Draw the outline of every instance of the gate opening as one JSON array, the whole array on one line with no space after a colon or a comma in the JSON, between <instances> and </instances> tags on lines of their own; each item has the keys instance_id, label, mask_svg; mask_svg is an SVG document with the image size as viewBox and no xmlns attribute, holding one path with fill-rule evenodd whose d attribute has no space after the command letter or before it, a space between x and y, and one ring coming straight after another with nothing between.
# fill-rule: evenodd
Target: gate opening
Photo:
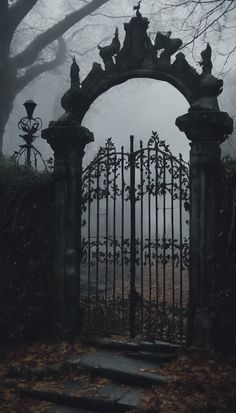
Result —
<instances>
[{"instance_id":1,"label":"gate opening","mask_svg":"<svg viewBox=\"0 0 236 413\"><path fill-rule=\"evenodd\" d=\"M79 285L79 307L83 309L85 333L91 333L101 335L118 335L134 337L139 334L148 339L156 339L180 342L185 340L189 284L188 268L189 260L189 167L180 154L179 158L172 155L167 145L154 132L146 145L130 136L130 151L126 152L123 146L118 151L110 138L107 141L105 147L101 147L95 158L83 171L82 228L82 254Z\"/></svg>"}]
</instances>

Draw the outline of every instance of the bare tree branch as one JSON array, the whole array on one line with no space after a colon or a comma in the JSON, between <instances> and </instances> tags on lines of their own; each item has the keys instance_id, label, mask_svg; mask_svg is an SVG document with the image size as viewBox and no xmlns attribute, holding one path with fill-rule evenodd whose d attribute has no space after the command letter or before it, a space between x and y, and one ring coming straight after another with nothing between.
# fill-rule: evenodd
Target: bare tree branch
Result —
<instances>
[{"instance_id":1,"label":"bare tree branch","mask_svg":"<svg viewBox=\"0 0 236 413\"><path fill-rule=\"evenodd\" d=\"M80 57L84 57L85 56L91 52L97 49L98 47L97 43L96 45L92 46L91 48L87 49L86 50L82 52L78 52L78 50L70 50L70 53L74 55L76 55ZM110 37L105 37L99 42L101 43L110 39Z\"/></svg>"},{"instance_id":2,"label":"bare tree branch","mask_svg":"<svg viewBox=\"0 0 236 413\"><path fill-rule=\"evenodd\" d=\"M89 27L99 27L99 26L103 27L104 26L101 22L100 24L86 24L82 27L77 30L73 31L73 32L70 37L69 40L69 41L73 40L76 36L84 30L88 28Z\"/></svg>"},{"instance_id":3,"label":"bare tree branch","mask_svg":"<svg viewBox=\"0 0 236 413\"><path fill-rule=\"evenodd\" d=\"M54 25L43 33L38 35L24 51L12 58L12 63L18 68L23 68L35 63L40 52L48 45L54 41L61 36L69 29L75 24L91 13L99 7L108 2L110 0L93 0L80 9L67 15L64 19Z\"/></svg>"},{"instance_id":4,"label":"bare tree branch","mask_svg":"<svg viewBox=\"0 0 236 413\"><path fill-rule=\"evenodd\" d=\"M208 19L206 17L204 26L200 31L200 23L197 30L195 34L191 40L183 45L181 48L181 49L191 44L192 43L203 34L211 27L217 22L230 11L230 9L234 1L235 0L226 0L230 3L229 4L223 11L220 15L216 16L213 20L208 23ZM223 0L224 3L226 1L224 0ZM221 0L221 2L222 4L222 0Z\"/></svg>"},{"instance_id":5,"label":"bare tree branch","mask_svg":"<svg viewBox=\"0 0 236 413\"><path fill-rule=\"evenodd\" d=\"M66 57L66 44L63 38L61 36L58 40L59 45L54 59L49 61L45 61L42 63L37 64L33 66L26 70L25 74L17 79L16 84L17 90L19 91L23 89L27 84L33 80L42 73L50 71L54 69L60 65L65 61Z\"/></svg>"}]
</instances>

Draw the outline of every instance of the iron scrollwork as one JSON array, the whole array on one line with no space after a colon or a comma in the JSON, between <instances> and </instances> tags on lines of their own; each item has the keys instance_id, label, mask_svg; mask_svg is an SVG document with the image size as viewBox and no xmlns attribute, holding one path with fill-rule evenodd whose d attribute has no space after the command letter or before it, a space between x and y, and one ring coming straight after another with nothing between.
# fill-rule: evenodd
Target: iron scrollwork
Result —
<instances>
[{"instance_id":1,"label":"iron scrollwork","mask_svg":"<svg viewBox=\"0 0 236 413\"><path fill-rule=\"evenodd\" d=\"M189 171L188 164L184 162L181 155L177 158L173 156L168 145L154 132L145 146L141 140L138 150L126 153L123 146L119 152L110 138L105 146L100 148L96 156L83 172L83 202L82 255L81 272L84 282L89 278L89 285L99 300L103 295L106 303L112 296L114 303L129 291L129 274L131 263L135 261L136 273L136 289L138 296L142 297L143 304L152 306L154 302L167 307L172 305L174 314L177 305L176 300L182 300L182 279L187 277L189 262L188 227L189 197ZM136 227L135 232L135 247L132 251L130 233L130 216L131 194L133 190L135 198ZM135 170L135 187L131 189L130 170L133 166ZM172 304L168 301L169 293L165 290L168 285L172 290ZM179 287L173 285L178 281ZM153 302L152 296L157 296ZM145 293L145 287L149 292Z\"/></svg>"}]
</instances>

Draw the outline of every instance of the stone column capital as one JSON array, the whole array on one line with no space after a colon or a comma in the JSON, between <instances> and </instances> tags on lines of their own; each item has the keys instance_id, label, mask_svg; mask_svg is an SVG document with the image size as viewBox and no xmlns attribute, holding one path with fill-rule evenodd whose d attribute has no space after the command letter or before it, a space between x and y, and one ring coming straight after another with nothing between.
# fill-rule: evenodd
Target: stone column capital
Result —
<instances>
[{"instance_id":1,"label":"stone column capital","mask_svg":"<svg viewBox=\"0 0 236 413\"><path fill-rule=\"evenodd\" d=\"M233 119L229 116L227 112L215 111L189 111L188 113L181 116L176 119L176 124L180 130L185 133L188 139L193 142L216 142L220 143L224 141L227 137L227 135L232 133L233 129Z\"/></svg>"},{"instance_id":2,"label":"stone column capital","mask_svg":"<svg viewBox=\"0 0 236 413\"><path fill-rule=\"evenodd\" d=\"M82 126L72 118L70 114L64 114L58 121L54 122L50 122L49 127L42 131L42 138L47 140L47 141L55 152L55 155L64 154L73 151L83 154L84 149L87 144L94 141L94 136L92 132L87 128Z\"/></svg>"}]
</instances>

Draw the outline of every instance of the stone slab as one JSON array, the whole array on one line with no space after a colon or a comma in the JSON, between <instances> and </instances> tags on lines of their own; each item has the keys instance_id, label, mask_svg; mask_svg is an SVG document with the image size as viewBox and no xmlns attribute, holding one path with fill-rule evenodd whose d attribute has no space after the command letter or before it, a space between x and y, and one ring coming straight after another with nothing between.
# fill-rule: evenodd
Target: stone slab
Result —
<instances>
[{"instance_id":1,"label":"stone slab","mask_svg":"<svg viewBox=\"0 0 236 413\"><path fill-rule=\"evenodd\" d=\"M74 357L66 362L76 366L81 367L86 369L95 375L105 377L121 383L141 386L146 387L157 386L168 382L166 377L156 372L149 372L156 368L157 370L161 363L155 363L152 361L129 358L116 353L103 350L99 350L90 354L79 355L78 359Z\"/></svg>"},{"instance_id":2,"label":"stone slab","mask_svg":"<svg viewBox=\"0 0 236 413\"><path fill-rule=\"evenodd\" d=\"M120 406L126 409L127 408L128 409L139 408L141 403L141 393L140 388L136 387L132 388L130 388L123 397L120 398L118 402L119 406Z\"/></svg>"},{"instance_id":3,"label":"stone slab","mask_svg":"<svg viewBox=\"0 0 236 413\"><path fill-rule=\"evenodd\" d=\"M176 352L181 348L178 345L167 342L157 340L151 341L136 341L138 342L132 341L123 340L107 339L83 339L83 343L87 345L91 345L96 347L99 349L107 349L117 351L132 351L134 352L140 350L144 351L170 353Z\"/></svg>"},{"instance_id":4,"label":"stone slab","mask_svg":"<svg viewBox=\"0 0 236 413\"><path fill-rule=\"evenodd\" d=\"M134 352L128 352L124 353L125 356L131 358L138 359L147 360L160 363L160 364L164 363L169 362L177 358L177 354L173 353L163 353L155 352L139 351L139 352L132 353Z\"/></svg>"},{"instance_id":5,"label":"stone slab","mask_svg":"<svg viewBox=\"0 0 236 413\"><path fill-rule=\"evenodd\" d=\"M104 339L98 340L100 339L87 339L82 341L84 344L94 346L100 349L108 349L116 351L135 351L139 349L138 343L122 340Z\"/></svg>"},{"instance_id":6,"label":"stone slab","mask_svg":"<svg viewBox=\"0 0 236 413\"><path fill-rule=\"evenodd\" d=\"M64 390L59 391L55 390L39 389L30 389L22 392L29 397L56 403L52 406L47 408L44 413L89 413L92 411L96 413L104 413L106 412L121 413L134 408L139 408L140 406L143 389L131 386L121 385L114 383L109 384L96 389L85 389L85 393L80 391L87 387L75 382L68 382L65 386Z\"/></svg>"},{"instance_id":7,"label":"stone slab","mask_svg":"<svg viewBox=\"0 0 236 413\"><path fill-rule=\"evenodd\" d=\"M147 351L170 352L176 352L180 350L180 346L178 345L167 342L155 340L153 342L149 342L143 341L139 343L140 349Z\"/></svg>"},{"instance_id":8,"label":"stone slab","mask_svg":"<svg viewBox=\"0 0 236 413\"><path fill-rule=\"evenodd\" d=\"M103 413L100 411L94 411L76 407L69 407L61 405L55 405L46 409L43 413Z\"/></svg>"}]
</instances>

